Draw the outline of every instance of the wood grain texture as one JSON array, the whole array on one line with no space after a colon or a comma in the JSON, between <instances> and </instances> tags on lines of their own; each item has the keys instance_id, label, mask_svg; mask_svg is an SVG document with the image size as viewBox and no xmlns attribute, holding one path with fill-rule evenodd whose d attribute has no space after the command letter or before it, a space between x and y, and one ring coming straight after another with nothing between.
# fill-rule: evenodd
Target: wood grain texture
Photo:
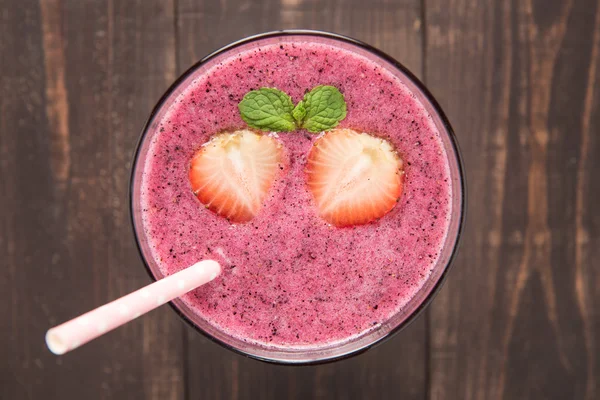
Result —
<instances>
[{"instance_id":1,"label":"wood grain texture","mask_svg":"<svg viewBox=\"0 0 600 400\"><path fill-rule=\"evenodd\" d=\"M598 212L588 211L597 187L590 176L592 147L598 144L590 130L598 126L591 110L598 105L598 85L595 81L597 51L598 13L596 1L524 1L490 2L429 0L427 10L426 82L448 112L463 148L470 190L468 223L463 250L445 287L431 309L431 398L465 399L598 398L597 321L598 278L594 268L598 264L588 243L598 241Z\"/></svg>"},{"instance_id":2,"label":"wood grain texture","mask_svg":"<svg viewBox=\"0 0 600 400\"><path fill-rule=\"evenodd\" d=\"M600 5L597 0L265 0L125 0L0 0L0 319L0 399L133 399L307 399L405 398L410 399L595 399L600 398L600 183ZM265 31L287 28L323 29L352 36L383 49L423 78L452 121L464 153L469 187L469 214L462 249L448 280L427 315L383 345L350 360L314 367L279 367L240 357L200 336L165 307L61 358L46 350L42 336L49 327L149 282L134 244L128 217L128 180L131 158L140 130L154 103L178 74L206 54L234 40Z\"/></svg>"},{"instance_id":3,"label":"wood grain texture","mask_svg":"<svg viewBox=\"0 0 600 400\"><path fill-rule=\"evenodd\" d=\"M157 1L117 2L43 0L23 2L3 2L1 9L1 133L0 140L2 200L1 227L0 246L3 257L2 287L1 316L11 322L2 324L0 399L43 398L132 398L177 399L183 396L182 332L180 322L167 308L117 330L71 354L58 358L47 352L43 339L46 329L149 282L132 239L127 202L129 166L140 129L155 100L175 77L174 24L173 3Z\"/></svg>"},{"instance_id":4,"label":"wood grain texture","mask_svg":"<svg viewBox=\"0 0 600 400\"><path fill-rule=\"evenodd\" d=\"M578 157L575 196L575 235L574 250L576 298L582 320L586 352L585 367L587 374L581 378L585 387L584 399L593 399L600 396L600 273L598 269L600 257L600 214L596 209L597 200L600 196L600 180L597 175L600 170L600 139L598 133L600 129L600 5L597 5L592 38L588 72L584 77L586 85L580 89L585 91L580 123L581 135ZM566 78L576 79L575 75L571 73Z\"/></svg>"},{"instance_id":5,"label":"wood grain texture","mask_svg":"<svg viewBox=\"0 0 600 400\"><path fill-rule=\"evenodd\" d=\"M54 194L51 184L52 177L49 170L47 139L39 128L45 124L43 56L39 23L39 11L36 4L24 4L18 8L13 8L1 3L0 12L0 131L0 187L2 191L0 219L0 254L2 258L2 268L0 312L3 322L0 326L1 338L0 345L2 382L12 382L0 385L0 398L31 398L43 383L41 377L46 369L50 369L55 361L50 358L42 359L39 355L44 350L40 335L36 346L33 340L36 330L42 332L41 323L31 317L48 318L43 314L49 310L40 309L40 291L51 274L47 260L60 245L54 238L48 227L55 224L53 213L42 196L33 196L38 191L51 198ZM35 186L23 184L19 182L35 182ZM4 55L18 55L11 60ZM27 208L20 206L26 202Z\"/></svg>"},{"instance_id":6,"label":"wood grain texture","mask_svg":"<svg viewBox=\"0 0 600 400\"><path fill-rule=\"evenodd\" d=\"M296 399L315 398L319 399L388 398L423 399L426 393L426 329L425 318L421 318L390 341L360 356L344 362L314 367L289 368L264 364L235 355L208 341L189 328L188 363L188 386L190 398L232 399ZM181 72L205 55L223 45L246 36L272 30L298 28L326 30L356 37L380 48L404 63L419 76L422 68L421 15L420 0L358 2L360 1L302 1L290 0L257 2L245 1L198 2L187 0L179 0L178 5L178 59Z\"/></svg>"}]
</instances>

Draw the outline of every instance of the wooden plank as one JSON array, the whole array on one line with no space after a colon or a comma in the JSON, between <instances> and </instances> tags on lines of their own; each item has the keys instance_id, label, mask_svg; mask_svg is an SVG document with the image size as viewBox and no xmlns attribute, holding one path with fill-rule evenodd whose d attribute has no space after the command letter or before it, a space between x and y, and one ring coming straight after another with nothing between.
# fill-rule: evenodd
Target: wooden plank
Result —
<instances>
[{"instance_id":1,"label":"wooden plank","mask_svg":"<svg viewBox=\"0 0 600 400\"><path fill-rule=\"evenodd\" d=\"M600 167L590 154L597 153L598 109L598 9L597 1L498 1L492 2L428 0L426 18L426 82L447 111L462 144L469 181L469 217L463 248L446 285L431 309L431 397L435 399L598 398L598 290L597 260L599 237L598 212L591 209L598 192L598 179L592 182Z\"/></svg>"},{"instance_id":2,"label":"wooden plank","mask_svg":"<svg viewBox=\"0 0 600 400\"><path fill-rule=\"evenodd\" d=\"M293 368L269 365L240 357L208 341L188 328L188 393L190 398L235 399L373 398L390 398L421 399L425 397L426 323L422 317L407 329L385 344L353 359L322 366ZM290 0L255 2L197 2L189 0L180 0L178 4L178 50L179 72L183 71L207 53L234 40L265 31L299 27L332 31L356 37L377 46L403 62L416 73L420 74L422 65L421 16L420 0L386 1L296 1Z\"/></svg>"},{"instance_id":3,"label":"wooden plank","mask_svg":"<svg viewBox=\"0 0 600 400\"><path fill-rule=\"evenodd\" d=\"M590 400L600 397L600 306L600 273L598 269L600 254L600 213L597 208L597 200L600 196L600 180L597 176L600 172L600 160L597 156L600 152L600 87L600 6L597 6L590 54L589 69L584 77L586 81L585 94L581 117L581 136L577 167L577 179L575 201L575 233L574 240L575 281L576 299L582 319L586 353L585 366L586 374L580 376L585 392L585 399ZM569 237L569 244L573 244L573 237Z\"/></svg>"},{"instance_id":4,"label":"wooden plank","mask_svg":"<svg viewBox=\"0 0 600 400\"><path fill-rule=\"evenodd\" d=\"M108 206L113 219L112 238L109 247L109 263L115 282L110 289L115 297L131 291L149 282L133 240L128 208L128 184L133 151L136 145L141 129L153 106L176 77L174 1L153 0L108 2L112 29L112 50L107 61L112 65L107 79L109 100L106 118L109 123L110 135L109 170L112 198ZM184 397L183 325L170 309L165 307L143 318L136 325L124 327L122 346L130 346L131 357L137 360L133 372L143 388L142 394L138 390L134 397L142 397L148 399L180 399ZM121 346L118 355L128 356Z\"/></svg>"},{"instance_id":5,"label":"wooden plank","mask_svg":"<svg viewBox=\"0 0 600 400\"><path fill-rule=\"evenodd\" d=\"M60 243L52 237L58 224L48 203L54 196L46 135L40 127L45 125L44 88L44 77L41 29L39 25L39 11L36 4L26 3L19 7L3 2L0 6L0 188L2 192L0 199L0 255L3 261L0 283L2 298L0 302L0 316L4 322L0 326L0 372L3 376L0 392L0 398L31 398L46 368L51 367L54 361L43 357L43 325L47 319L41 306L40 298L46 289L46 283L51 275L50 261Z\"/></svg>"},{"instance_id":6,"label":"wooden plank","mask_svg":"<svg viewBox=\"0 0 600 400\"><path fill-rule=\"evenodd\" d=\"M173 2L108 2L43 0L39 2L7 2L0 12L2 68L0 136L2 207L11 211L0 216L2 231L0 245L8 267L2 270L2 293L10 293L10 301L2 301L1 315L11 323L2 325L2 359L3 376L10 378L2 386L1 398L41 398L52 394L58 398L134 398L175 399L183 397L182 331L180 321L167 309L157 311L63 357L54 357L45 348L43 337L47 328L149 282L134 245L129 224L127 185L131 157L139 132L151 107L175 76Z\"/></svg>"}]
</instances>

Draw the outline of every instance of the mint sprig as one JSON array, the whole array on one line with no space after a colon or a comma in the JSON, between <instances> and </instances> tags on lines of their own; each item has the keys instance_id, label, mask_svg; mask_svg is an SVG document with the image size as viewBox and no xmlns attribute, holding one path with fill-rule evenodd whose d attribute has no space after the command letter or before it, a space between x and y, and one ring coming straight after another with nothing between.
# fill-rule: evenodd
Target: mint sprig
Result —
<instances>
[{"instance_id":1,"label":"mint sprig","mask_svg":"<svg viewBox=\"0 0 600 400\"><path fill-rule=\"evenodd\" d=\"M260 89L251 91L246 94L238 106L242 119L251 127L266 131L287 132L295 130L296 126L292 113L294 106L290 96L280 90L272 88L262 88Z\"/></svg>"},{"instance_id":2,"label":"mint sprig","mask_svg":"<svg viewBox=\"0 0 600 400\"><path fill-rule=\"evenodd\" d=\"M248 92L238 106L242 119L251 127L264 131L287 132L302 128L314 133L329 130L337 126L339 122L345 118L347 113L344 97L338 89L332 86L323 85L313 88L295 107L289 95L275 88L262 88Z\"/></svg>"},{"instance_id":3,"label":"mint sprig","mask_svg":"<svg viewBox=\"0 0 600 400\"><path fill-rule=\"evenodd\" d=\"M304 100L300 101L293 111L293 115L299 127L303 128L314 133L329 130L338 125L347 115L346 103L342 94L336 87L322 85L314 88L304 96Z\"/></svg>"}]
</instances>

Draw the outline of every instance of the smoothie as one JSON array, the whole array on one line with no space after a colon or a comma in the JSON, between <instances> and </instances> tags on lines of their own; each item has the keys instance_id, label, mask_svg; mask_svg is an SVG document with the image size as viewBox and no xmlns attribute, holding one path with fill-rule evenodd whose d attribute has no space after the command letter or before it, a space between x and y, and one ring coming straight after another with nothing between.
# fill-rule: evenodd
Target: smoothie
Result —
<instances>
[{"instance_id":1,"label":"smoothie","mask_svg":"<svg viewBox=\"0 0 600 400\"><path fill-rule=\"evenodd\" d=\"M215 65L184 89L160 121L143 168L141 203L144 229L154 258L164 275L172 274L202 259L216 259L223 267L223 274L213 282L189 293L183 299L194 312L220 330L248 342L277 347L325 346L335 342L346 341L375 329L401 310L425 282L440 255L450 220L452 192L448 160L438 131L424 107L401 81L377 63L344 48L326 44L297 41L246 50ZM302 129L274 134L264 133L280 150L276 171L260 210L242 222L233 223L205 206L194 193L189 177L190 163L197 151L221 133L248 129L238 110L238 105L247 92L263 87L276 88L289 94L295 103L301 100L306 92L318 85L331 85L343 93L347 106L347 115L338 126L386 140L400 157L403 169L401 194L396 204L381 218L365 223L340 227L323 218L308 184L307 163L315 142L322 136Z\"/></svg>"}]
</instances>

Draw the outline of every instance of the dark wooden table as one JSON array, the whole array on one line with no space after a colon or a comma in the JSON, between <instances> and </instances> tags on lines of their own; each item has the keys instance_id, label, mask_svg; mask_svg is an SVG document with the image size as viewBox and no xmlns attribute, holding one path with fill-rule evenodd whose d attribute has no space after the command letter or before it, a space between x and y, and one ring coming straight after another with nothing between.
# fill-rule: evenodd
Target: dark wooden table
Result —
<instances>
[{"instance_id":1,"label":"dark wooden table","mask_svg":"<svg viewBox=\"0 0 600 400\"><path fill-rule=\"evenodd\" d=\"M97 398L146 399L600 399L600 46L600 3L596 0L370 0L166 1L0 0L0 385L0 399L93 399ZM427 313L387 343L351 360L314 367L278 367L240 357L197 335L166 306L72 353L58 358L47 351L42 338L47 328L150 282L133 242L127 207L128 176L134 147L145 118L161 94L180 73L205 54L233 40L264 31L298 27L332 31L356 37L388 52L421 77L443 106L455 128L465 158L469 189L468 224L460 254L449 279Z\"/></svg>"}]
</instances>

